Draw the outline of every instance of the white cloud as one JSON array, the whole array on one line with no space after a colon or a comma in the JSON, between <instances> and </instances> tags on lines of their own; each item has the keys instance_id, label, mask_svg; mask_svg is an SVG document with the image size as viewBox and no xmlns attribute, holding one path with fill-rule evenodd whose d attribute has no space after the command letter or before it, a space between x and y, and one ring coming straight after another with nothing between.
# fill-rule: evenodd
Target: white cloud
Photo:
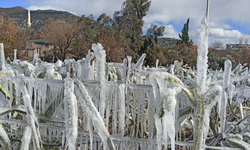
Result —
<instances>
[{"instance_id":1,"label":"white cloud","mask_svg":"<svg viewBox=\"0 0 250 150\"><path fill-rule=\"evenodd\" d=\"M29 0L29 2L32 6L34 8L40 8L44 9L49 8L49 9L53 8L57 10L66 10L70 12L73 12L74 14L79 16L84 15L89 16L87 15L93 14L94 17L97 17L103 13L105 13L108 15L113 16L114 11L120 10L123 2L123 0L62 0L64 1L60 0Z\"/></svg>"},{"instance_id":2,"label":"white cloud","mask_svg":"<svg viewBox=\"0 0 250 150\"><path fill-rule=\"evenodd\" d=\"M245 39L249 39L250 41L250 37L249 35L245 35L240 32L237 30L226 30L222 28L210 28L209 31L209 45L214 42L217 41L221 41L223 44L224 49L226 46L226 44L235 44L239 43L239 38L245 36ZM189 32L189 34L190 38L194 40L196 45L197 43L200 29L196 29Z\"/></svg>"},{"instance_id":3,"label":"white cloud","mask_svg":"<svg viewBox=\"0 0 250 150\"><path fill-rule=\"evenodd\" d=\"M176 24L183 24L187 18L190 18L190 39L196 42L198 38L198 32L200 27L200 23L205 14L206 5L206 1L198 0L151 0L151 5L146 17L144 18L145 24L143 28L145 32L151 24L156 24L160 22L167 27L164 34L165 37L171 37L178 38L178 34L174 28ZM239 36L243 34L239 32L237 27L229 22L233 22L235 24L245 24L250 26L250 20L248 14L250 14L250 10L249 8L250 4L249 0L215 0L210 2L210 18L209 22L210 30L210 41L213 41L219 39L225 43L237 43ZM31 6L31 10L38 9L50 9L63 10L68 11L75 14L79 16L84 15L89 16L87 15L93 14L95 18L104 13L108 15L113 16L114 11L120 10L122 3L126 0L58 0L28 0Z\"/></svg>"},{"instance_id":4,"label":"white cloud","mask_svg":"<svg viewBox=\"0 0 250 150\"><path fill-rule=\"evenodd\" d=\"M148 14L145 19L146 22L163 21L161 22L167 23L171 21L179 22L184 21L188 18L190 18L190 27L195 28L199 27L200 22L205 15L206 1L196 0L153 0ZM250 0L221 0L217 1L210 1L210 25L214 26L212 25L218 24L223 25L229 27L225 22L229 20L235 22L239 22L246 23L250 25L250 20L247 14L250 14L249 4L250 6Z\"/></svg>"},{"instance_id":5,"label":"white cloud","mask_svg":"<svg viewBox=\"0 0 250 150\"><path fill-rule=\"evenodd\" d=\"M164 36L162 37L167 37L172 38L179 39L179 36L177 32L172 25L169 25L165 26Z\"/></svg>"}]
</instances>

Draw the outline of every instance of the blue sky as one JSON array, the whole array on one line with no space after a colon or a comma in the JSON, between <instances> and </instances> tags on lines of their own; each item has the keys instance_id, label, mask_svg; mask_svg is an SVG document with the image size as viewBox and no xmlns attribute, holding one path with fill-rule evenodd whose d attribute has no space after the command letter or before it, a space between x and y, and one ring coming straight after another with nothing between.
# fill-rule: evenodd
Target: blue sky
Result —
<instances>
[{"instance_id":1,"label":"blue sky","mask_svg":"<svg viewBox=\"0 0 250 150\"><path fill-rule=\"evenodd\" d=\"M187 18L190 18L190 27L189 34L191 39L196 43L199 35L200 23L205 13L206 0L151 0L151 5L146 17L144 19L145 22L144 29L145 32L151 24L163 25L166 27L164 37L178 38L178 33L180 33ZM225 45L229 43L233 44L237 43L240 37L246 34L245 38L250 40L250 28L250 21L249 17L250 11L249 7L250 5L250 0L211 0L210 5L210 20L209 24L210 28L210 36L209 40L210 44L216 41L221 41ZM0 0L0 7L8 7L21 6L25 8L30 8L31 10L42 9L51 9L67 11L79 16L84 15L88 15L92 14L96 17L103 13L112 16L114 12L121 9L121 5L126 0Z\"/></svg>"},{"instance_id":2,"label":"blue sky","mask_svg":"<svg viewBox=\"0 0 250 150\"><path fill-rule=\"evenodd\" d=\"M25 8L29 7L30 4L29 3L27 0L0 0L0 7L8 8L9 7L21 6Z\"/></svg>"}]
</instances>

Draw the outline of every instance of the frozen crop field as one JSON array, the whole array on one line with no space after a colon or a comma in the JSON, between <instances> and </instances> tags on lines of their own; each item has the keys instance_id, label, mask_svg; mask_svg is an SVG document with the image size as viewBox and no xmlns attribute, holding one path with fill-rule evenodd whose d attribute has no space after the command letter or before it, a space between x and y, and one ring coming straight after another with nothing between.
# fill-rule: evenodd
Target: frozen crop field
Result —
<instances>
[{"instance_id":1,"label":"frozen crop field","mask_svg":"<svg viewBox=\"0 0 250 150\"><path fill-rule=\"evenodd\" d=\"M177 61L167 67L157 66L149 68L143 65L145 54L140 57L135 64L131 63L132 58L128 55L123 59L123 63L107 63L105 51L101 44L92 44L93 52L89 52L86 57L80 60L67 59L63 62L59 60L55 63L44 62L35 56L32 62L21 61L16 58L16 52L13 62L5 62L4 45L0 43L0 64L1 68L0 77L0 149L12 149L19 150L36 149L40 150L52 148L51 149L73 150L77 149L86 150L108 150L119 149L127 150L178 149L182 150L189 149L199 150L204 149L250 149L250 100L250 82L249 69L240 63L236 68L232 68L231 60L226 60L224 70L210 70L207 65L208 41L208 11L202 23L198 48L197 69L193 69Z\"/></svg>"}]
</instances>

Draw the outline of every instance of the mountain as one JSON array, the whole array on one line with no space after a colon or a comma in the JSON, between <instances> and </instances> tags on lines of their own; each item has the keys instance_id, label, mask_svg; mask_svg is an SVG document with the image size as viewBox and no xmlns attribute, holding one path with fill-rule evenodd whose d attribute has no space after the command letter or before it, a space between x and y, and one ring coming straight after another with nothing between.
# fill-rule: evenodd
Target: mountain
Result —
<instances>
[{"instance_id":1,"label":"mountain","mask_svg":"<svg viewBox=\"0 0 250 150\"><path fill-rule=\"evenodd\" d=\"M32 10L30 11L31 17L31 27L32 27L37 31L41 31L42 25L43 27L43 22L49 18L60 19L67 19L70 17L75 18L79 18L79 17L68 12L63 11L49 10ZM6 14L16 22L19 26L24 27L27 25L28 14L28 10L22 7L18 6L19 7L5 8L1 8L0 6L0 13L2 12Z\"/></svg>"}]
</instances>

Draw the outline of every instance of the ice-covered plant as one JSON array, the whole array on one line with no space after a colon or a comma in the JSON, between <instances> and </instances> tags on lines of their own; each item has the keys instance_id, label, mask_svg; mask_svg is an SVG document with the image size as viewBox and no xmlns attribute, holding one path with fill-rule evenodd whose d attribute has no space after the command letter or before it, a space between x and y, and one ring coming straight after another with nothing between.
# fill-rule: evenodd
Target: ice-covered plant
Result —
<instances>
[{"instance_id":1,"label":"ice-covered plant","mask_svg":"<svg viewBox=\"0 0 250 150\"><path fill-rule=\"evenodd\" d=\"M0 125L0 144L2 148L6 149L10 149L11 144L10 143L9 137L8 136L1 124Z\"/></svg>"},{"instance_id":2,"label":"ice-covered plant","mask_svg":"<svg viewBox=\"0 0 250 150\"><path fill-rule=\"evenodd\" d=\"M160 141L162 140L167 143L169 137L171 140L171 146L172 150L176 149L175 148L175 126L173 122L175 121L175 110L176 100L175 95L179 93L184 86L184 85L180 79L173 75L166 72L155 72L150 75L149 79L151 83L153 86L154 97L156 106L156 108L161 108L156 110L155 117L157 132L158 149L161 149L161 145Z\"/></svg>"},{"instance_id":3,"label":"ice-covered plant","mask_svg":"<svg viewBox=\"0 0 250 150\"><path fill-rule=\"evenodd\" d=\"M70 78L68 73L68 77L65 80L64 87L65 85L64 94L64 102L65 116L66 134L67 141L66 148L67 148L68 146L69 150L75 150L76 148L76 141L78 134L78 116L77 101L75 96L73 92L74 92L74 84L73 79Z\"/></svg>"},{"instance_id":4,"label":"ice-covered plant","mask_svg":"<svg viewBox=\"0 0 250 150\"><path fill-rule=\"evenodd\" d=\"M31 129L29 125L27 125L24 130L22 140L21 139L22 144L20 150L28 150L29 148L29 146L31 138Z\"/></svg>"},{"instance_id":5,"label":"ice-covered plant","mask_svg":"<svg viewBox=\"0 0 250 150\"><path fill-rule=\"evenodd\" d=\"M22 96L25 108L26 108L26 112L27 120L28 123L31 128L33 137L35 142L34 144L35 144L36 149L41 150L43 149L42 141L41 140L39 128L39 124L34 112L33 107L31 105L31 100L30 95L29 95L25 86L23 86L22 91Z\"/></svg>"},{"instance_id":6,"label":"ice-covered plant","mask_svg":"<svg viewBox=\"0 0 250 150\"><path fill-rule=\"evenodd\" d=\"M104 91L105 87L105 71L106 55L106 51L105 51L100 43L96 44L92 44L92 48L94 51L95 57L96 55L97 63L96 62L97 70L97 79L100 83L100 105L99 110L102 117L103 118L104 118L105 104L105 89Z\"/></svg>"},{"instance_id":7,"label":"ice-covered plant","mask_svg":"<svg viewBox=\"0 0 250 150\"><path fill-rule=\"evenodd\" d=\"M103 120L100 114L96 108L85 87L79 80L76 80L75 83L75 93L81 108L83 109L85 114L86 114L91 121L97 133L101 138L103 143L103 146L105 150L107 149L107 147L108 145L110 149L113 150L115 149L113 142L110 137L110 135L104 124ZM90 141L91 143L94 141Z\"/></svg>"}]
</instances>

